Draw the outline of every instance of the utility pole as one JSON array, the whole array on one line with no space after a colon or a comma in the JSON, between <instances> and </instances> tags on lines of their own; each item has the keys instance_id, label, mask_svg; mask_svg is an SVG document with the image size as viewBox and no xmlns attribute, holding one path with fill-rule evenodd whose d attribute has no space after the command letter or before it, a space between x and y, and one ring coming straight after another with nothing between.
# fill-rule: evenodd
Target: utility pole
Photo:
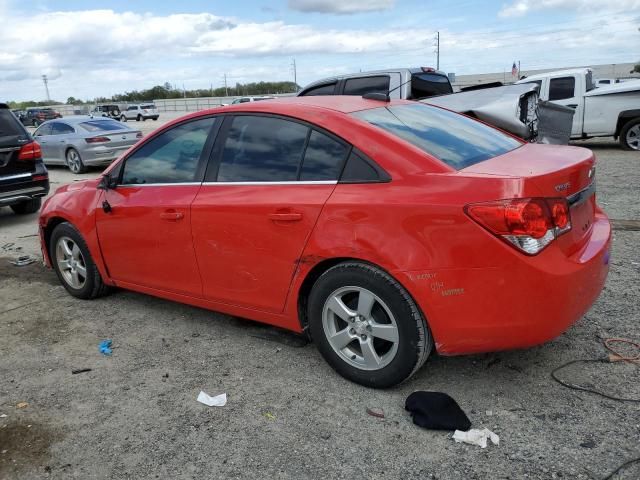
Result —
<instances>
[{"instance_id":1,"label":"utility pole","mask_svg":"<svg viewBox=\"0 0 640 480\"><path fill-rule=\"evenodd\" d=\"M47 75L42 75L42 79L45 87L46 93L46 97L48 102L52 101L51 100L49 91L48 86L48 80Z\"/></svg>"},{"instance_id":2,"label":"utility pole","mask_svg":"<svg viewBox=\"0 0 640 480\"><path fill-rule=\"evenodd\" d=\"M225 72L224 77L225 94L225 96L229 97L228 93L227 80L227 76Z\"/></svg>"},{"instance_id":3,"label":"utility pole","mask_svg":"<svg viewBox=\"0 0 640 480\"><path fill-rule=\"evenodd\" d=\"M438 30L436 33L436 41L435 48L436 46L437 63L436 70L439 70L440 48L440 35Z\"/></svg>"},{"instance_id":4,"label":"utility pole","mask_svg":"<svg viewBox=\"0 0 640 480\"><path fill-rule=\"evenodd\" d=\"M295 57L292 61L293 74L294 78L294 87L296 92L298 91L297 78L296 62Z\"/></svg>"}]
</instances>

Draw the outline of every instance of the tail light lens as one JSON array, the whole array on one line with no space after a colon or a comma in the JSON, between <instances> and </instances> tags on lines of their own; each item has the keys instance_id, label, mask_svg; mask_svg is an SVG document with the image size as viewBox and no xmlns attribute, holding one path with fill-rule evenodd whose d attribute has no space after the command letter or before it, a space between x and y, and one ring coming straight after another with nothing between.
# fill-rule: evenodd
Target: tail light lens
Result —
<instances>
[{"instance_id":1,"label":"tail light lens","mask_svg":"<svg viewBox=\"0 0 640 480\"><path fill-rule=\"evenodd\" d=\"M29 143L22 146L19 152L18 159L20 161L30 161L30 162L34 161L42 156L41 148L39 144L35 141Z\"/></svg>"},{"instance_id":2,"label":"tail light lens","mask_svg":"<svg viewBox=\"0 0 640 480\"><path fill-rule=\"evenodd\" d=\"M102 136L98 136L96 137L86 138L85 141L90 144L101 143L112 141L107 137Z\"/></svg>"},{"instance_id":3,"label":"tail light lens","mask_svg":"<svg viewBox=\"0 0 640 480\"><path fill-rule=\"evenodd\" d=\"M503 239L525 253L532 255L539 253L555 239L571 229L569 206L565 198L524 198L466 205L465 211L471 218L496 236Z\"/></svg>"}]
</instances>

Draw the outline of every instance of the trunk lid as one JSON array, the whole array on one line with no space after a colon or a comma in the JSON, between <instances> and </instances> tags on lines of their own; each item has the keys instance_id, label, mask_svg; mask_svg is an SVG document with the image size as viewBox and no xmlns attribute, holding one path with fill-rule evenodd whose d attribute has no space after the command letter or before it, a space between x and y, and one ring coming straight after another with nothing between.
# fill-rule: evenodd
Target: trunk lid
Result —
<instances>
[{"instance_id":1,"label":"trunk lid","mask_svg":"<svg viewBox=\"0 0 640 480\"><path fill-rule=\"evenodd\" d=\"M560 147L551 145L527 144L506 154L475 164L459 171L471 173L522 178L523 182L523 196L538 196L548 198L566 198L569 204L572 229L557 239L558 245L569 255L579 249L587 240L594 220L596 204L595 199L595 156L590 150L578 147Z\"/></svg>"},{"instance_id":2,"label":"trunk lid","mask_svg":"<svg viewBox=\"0 0 640 480\"><path fill-rule=\"evenodd\" d=\"M136 130L125 129L127 130L116 131L112 131L104 132L94 135L97 136L109 138L110 142L108 144L109 147L117 148L122 147L128 147L136 143L140 139L136 136L142 132Z\"/></svg>"}]
</instances>

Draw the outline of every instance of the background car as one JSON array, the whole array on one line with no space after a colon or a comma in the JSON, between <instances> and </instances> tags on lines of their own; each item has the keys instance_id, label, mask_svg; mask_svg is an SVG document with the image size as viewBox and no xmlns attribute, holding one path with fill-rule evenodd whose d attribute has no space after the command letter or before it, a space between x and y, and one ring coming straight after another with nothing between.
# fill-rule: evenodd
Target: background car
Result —
<instances>
[{"instance_id":1,"label":"background car","mask_svg":"<svg viewBox=\"0 0 640 480\"><path fill-rule=\"evenodd\" d=\"M0 103L0 206L10 206L16 214L22 214L35 213L40 207L42 198L49 193L49 179L47 170L42 161L40 147L31 137L24 127L11 112L6 104Z\"/></svg>"},{"instance_id":2,"label":"background car","mask_svg":"<svg viewBox=\"0 0 640 480\"><path fill-rule=\"evenodd\" d=\"M115 104L104 104L100 105L97 105L91 110L90 115L97 117L108 117L113 118L119 120L121 115L121 110L119 106Z\"/></svg>"},{"instance_id":3,"label":"background car","mask_svg":"<svg viewBox=\"0 0 640 480\"><path fill-rule=\"evenodd\" d=\"M25 113L22 117L21 120L24 125L37 127L45 121L58 118L62 118L62 115L58 112L51 108L28 108Z\"/></svg>"},{"instance_id":4,"label":"background car","mask_svg":"<svg viewBox=\"0 0 640 480\"><path fill-rule=\"evenodd\" d=\"M594 154L588 149L526 143L481 122L444 109L415 102L366 100L360 97L300 97L210 109L176 120L141 142L98 178L60 188L44 205L40 218L41 241L47 264L53 266L63 286L76 298L96 298L116 286L275 325L298 332L308 332L327 362L346 378L371 387L389 387L403 381L419 369L434 349L445 356L532 346L556 337L588 311L602 289L607 275L611 232L609 221L595 203Z\"/></svg>"},{"instance_id":5,"label":"background car","mask_svg":"<svg viewBox=\"0 0 640 480\"><path fill-rule=\"evenodd\" d=\"M147 119L157 120L159 116L156 106L153 104L141 104L139 105L129 105L126 110L121 113L120 120L123 121L131 120L135 119L137 121L143 121Z\"/></svg>"},{"instance_id":6,"label":"background car","mask_svg":"<svg viewBox=\"0 0 640 480\"><path fill-rule=\"evenodd\" d=\"M107 165L142 138L142 133L112 119L100 118L93 118L89 116L80 116L76 117L67 117L63 120L48 121L43 124L33 133L42 148L42 156L45 163L49 165L67 165L72 172L77 174L85 172L87 166L102 166Z\"/></svg>"},{"instance_id":7,"label":"background car","mask_svg":"<svg viewBox=\"0 0 640 480\"><path fill-rule=\"evenodd\" d=\"M250 102L261 101L265 100L274 99L276 97L270 96L248 96L244 97L241 97L237 98L232 101L232 104L246 103Z\"/></svg>"}]
</instances>

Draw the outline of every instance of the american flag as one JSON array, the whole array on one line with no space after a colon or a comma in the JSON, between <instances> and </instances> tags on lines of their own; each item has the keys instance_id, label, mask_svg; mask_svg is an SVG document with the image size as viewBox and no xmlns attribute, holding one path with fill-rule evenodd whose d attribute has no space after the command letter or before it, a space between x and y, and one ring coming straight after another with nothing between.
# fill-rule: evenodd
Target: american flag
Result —
<instances>
[{"instance_id":1,"label":"american flag","mask_svg":"<svg viewBox=\"0 0 640 480\"><path fill-rule=\"evenodd\" d=\"M512 67L512 72L511 70L512 76L517 77L519 72L515 62L514 60Z\"/></svg>"}]
</instances>

